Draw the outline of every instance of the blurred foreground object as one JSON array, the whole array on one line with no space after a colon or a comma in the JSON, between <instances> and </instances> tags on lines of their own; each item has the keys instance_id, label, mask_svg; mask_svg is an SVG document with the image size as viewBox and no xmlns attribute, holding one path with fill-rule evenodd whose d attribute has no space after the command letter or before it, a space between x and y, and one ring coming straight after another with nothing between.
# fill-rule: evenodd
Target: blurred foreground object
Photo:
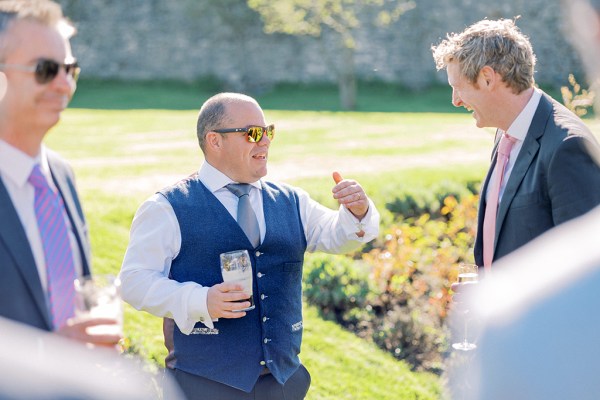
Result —
<instances>
[{"instance_id":1,"label":"blurred foreground object","mask_svg":"<svg viewBox=\"0 0 600 400\"><path fill-rule=\"evenodd\" d=\"M122 400L145 399L183 399L178 389L167 376L152 371L152 367L139 360L117 356L113 351L99 349L91 350L79 343L39 330L0 317L0 330L3 339L0 343L0 364L5 366L0 377L0 399L27 400L41 399L48 400L68 399L73 400L117 399Z\"/></svg>"},{"instance_id":2,"label":"blurred foreground object","mask_svg":"<svg viewBox=\"0 0 600 400\"><path fill-rule=\"evenodd\" d=\"M473 358L450 372L451 388L455 398L492 400L497 399L597 399L600 393L600 383L594 366L600 358L600 341L598 337L600 322L596 317L600 304L600 245L600 206L589 213L552 230L533 242L498 262L503 268L497 270L489 280L483 281L469 299L475 317L481 323L478 345Z\"/></svg>"}]
</instances>

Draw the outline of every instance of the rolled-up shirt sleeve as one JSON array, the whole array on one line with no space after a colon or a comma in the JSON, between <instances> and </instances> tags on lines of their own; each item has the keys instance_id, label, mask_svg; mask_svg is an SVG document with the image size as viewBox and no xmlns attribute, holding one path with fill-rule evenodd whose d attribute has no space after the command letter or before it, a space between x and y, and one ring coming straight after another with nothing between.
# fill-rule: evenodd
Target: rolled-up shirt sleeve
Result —
<instances>
[{"instance_id":1,"label":"rolled-up shirt sleeve","mask_svg":"<svg viewBox=\"0 0 600 400\"><path fill-rule=\"evenodd\" d=\"M376 238L379 232L380 215L372 201L369 198L369 208L367 214L360 220L353 215L345 206L340 205L339 210L333 210L324 206L312 199L304 190L296 188L299 199L300 211L307 243L307 251L312 252L321 251L335 254L349 252Z\"/></svg>"},{"instance_id":2,"label":"rolled-up shirt sleeve","mask_svg":"<svg viewBox=\"0 0 600 400\"><path fill-rule=\"evenodd\" d=\"M190 334L198 321L210 328L214 327L207 308L207 299L208 287L204 287L194 282L178 282L169 278L171 263L178 255L181 245L181 233L177 219L169 202L161 194L156 194L144 202L137 211L130 230L130 241L125 255L120 274L122 298L137 310L144 310L156 316L173 318L182 333Z\"/></svg>"}]
</instances>

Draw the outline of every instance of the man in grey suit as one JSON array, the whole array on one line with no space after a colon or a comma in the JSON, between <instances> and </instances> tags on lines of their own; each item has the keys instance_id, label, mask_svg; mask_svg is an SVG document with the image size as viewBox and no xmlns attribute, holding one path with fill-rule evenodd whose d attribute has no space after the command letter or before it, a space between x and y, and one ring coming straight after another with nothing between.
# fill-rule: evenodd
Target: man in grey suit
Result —
<instances>
[{"instance_id":1,"label":"man in grey suit","mask_svg":"<svg viewBox=\"0 0 600 400\"><path fill-rule=\"evenodd\" d=\"M555 226L586 213L600 203L600 169L593 159L600 150L596 140L581 120L562 105L534 86L534 71L536 59L529 41L520 31L512 20L481 20L458 34L452 34L432 49L437 68L446 68L454 105L472 111L478 127L497 127L492 164L482 188L479 210L478 229L474 250L475 262L489 270L493 263ZM497 156L499 146L505 148L507 160Z\"/></svg>"},{"instance_id":2,"label":"man in grey suit","mask_svg":"<svg viewBox=\"0 0 600 400\"><path fill-rule=\"evenodd\" d=\"M584 215L551 230L532 242L499 261L492 279L482 282L474 293L468 293L466 301L471 311L471 328L479 327L478 346L469 362L453 364L449 370L449 387L455 398L474 400L519 399L560 400L564 399L597 400L600 393L600 382L595 365L600 358L599 321L596 317L600 304L600 249L600 205ZM570 30L586 64L589 81L596 82L600 76L600 38L597 31L600 26L600 0L569 0L563 2L563 8L570 21ZM462 323L462 316L455 314L451 318Z\"/></svg>"},{"instance_id":3,"label":"man in grey suit","mask_svg":"<svg viewBox=\"0 0 600 400\"><path fill-rule=\"evenodd\" d=\"M90 275L90 248L85 221L75 187L73 172L67 163L43 145L43 140L49 129L57 123L75 90L79 68L71 52L69 40L76 30L63 16L60 5L48 0L9 0L0 2L0 82L1 86L0 109L0 275L0 316L38 328L90 343L113 345L121 338L117 335L90 335L85 328L95 325L117 323L111 319L95 319L77 322L73 317L74 296L65 297L63 292L73 291L73 277ZM53 220L43 220L43 212L48 210L39 193L43 193L48 204L53 204ZM35 186L44 181L45 187ZM40 173L35 179L34 172Z\"/></svg>"}]
</instances>

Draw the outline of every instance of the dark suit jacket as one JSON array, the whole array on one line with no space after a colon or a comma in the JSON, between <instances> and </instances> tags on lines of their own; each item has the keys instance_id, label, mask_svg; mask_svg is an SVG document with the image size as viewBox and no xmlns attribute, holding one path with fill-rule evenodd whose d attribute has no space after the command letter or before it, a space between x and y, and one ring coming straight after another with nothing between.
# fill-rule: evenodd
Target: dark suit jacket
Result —
<instances>
[{"instance_id":1,"label":"dark suit jacket","mask_svg":"<svg viewBox=\"0 0 600 400\"><path fill-rule=\"evenodd\" d=\"M562 105L545 94L543 94L508 181L498 209L494 261L522 246L553 227L587 212L600 203L600 167L597 163L600 147L594 137L581 120ZM482 188L479 209L477 235L474 250L475 261L479 266L483 266L483 221L486 205L485 194L496 157L496 149L494 149L492 164Z\"/></svg>"},{"instance_id":2,"label":"dark suit jacket","mask_svg":"<svg viewBox=\"0 0 600 400\"><path fill-rule=\"evenodd\" d=\"M45 330L51 330L52 326L45 295L42 288L34 258L24 229L3 183L0 178L0 316L27 324ZM83 271L85 276L90 273L90 248L86 224L75 187L73 173L69 165L54 152L48 151L48 160L53 179L63 198L66 209L74 230L77 241L83 260Z\"/></svg>"}]
</instances>

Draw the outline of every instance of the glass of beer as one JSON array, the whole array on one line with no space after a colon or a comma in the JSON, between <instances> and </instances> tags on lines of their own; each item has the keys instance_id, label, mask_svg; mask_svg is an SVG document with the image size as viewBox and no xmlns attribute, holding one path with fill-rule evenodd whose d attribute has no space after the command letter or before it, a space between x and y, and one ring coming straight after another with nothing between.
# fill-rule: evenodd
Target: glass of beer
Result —
<instances>
[{"instance_id":1,"label":"glass of beer","mask_svg":"<svg viewBox=\"0 0 600 400\"><path fill-rule=\"evenodd\" d=\"M473 264L460 264L458 268L458 283L463 284L468 283L473 284L477 283L478 279L478 266ZM469 308L464 308L463 313L464 323L463 340L460 342L452 344L453 348L458 350L467 351L475 349L477 347L476 344L469 342L467 331L468 327L469 318Z\"/></svg>"},{"instance_id":2,"label":"glass of beer","mask_svg":"<svg viewBox=\"0 0 600 400\"><path fill-rule=\"evenodd\" d=\"M228 282L239 283L243 288L243 292L249 294L250 298L241 300L239 302L250 301L250 306L240 310L233 310L238 312L251 310L255 308L253 296L253 277L251 261L247 250L237 250L220 254L220 259L222 275L224 282Z\"/></svg>"}]
</instances>

